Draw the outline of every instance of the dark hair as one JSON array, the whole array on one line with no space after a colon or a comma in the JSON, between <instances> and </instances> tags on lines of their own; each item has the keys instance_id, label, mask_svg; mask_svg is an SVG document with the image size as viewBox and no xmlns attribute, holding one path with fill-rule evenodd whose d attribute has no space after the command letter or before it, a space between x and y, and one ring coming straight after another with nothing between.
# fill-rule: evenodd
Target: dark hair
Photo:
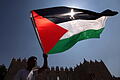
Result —
<instances>
[{"instance_id":1,"label":"dark hair","mask_svg":"<svg viewBox=\"0 0 120 80\"><path fill-rule=\"evenodd\" d=\"M27 62L31 62L32 61L37 60L37 57L33 56L29 57Z\"/></svg>"},{"instance_id":2,"label":"dark hair","mask_svg":"<svg viewBox=\"0 0 120 80\"><path fill-rule=\"evenodd\" d=\"M31 71L33 67L35 67L37 64L37 57L33 56L32 56L28 58L27 65L27 70Z\"/></svg>"}]
</instances>

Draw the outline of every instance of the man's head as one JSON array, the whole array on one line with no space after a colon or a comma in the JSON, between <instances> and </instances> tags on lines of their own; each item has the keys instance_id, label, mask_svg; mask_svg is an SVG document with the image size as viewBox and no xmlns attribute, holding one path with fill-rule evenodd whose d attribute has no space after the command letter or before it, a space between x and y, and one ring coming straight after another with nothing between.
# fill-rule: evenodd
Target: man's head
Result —
<instances>
[{"instance_id":1,"label":"man's head","mask_svg":"<svg viewBox=\"0 0 120 80\"><path fill-rule=\"evenodd\" d=\"M28 69L32 69L33 67L37 66L37 58L35 56L31 56L30 58L29 56L27 63L27 67Z\"/></svg>"}]
</instances>

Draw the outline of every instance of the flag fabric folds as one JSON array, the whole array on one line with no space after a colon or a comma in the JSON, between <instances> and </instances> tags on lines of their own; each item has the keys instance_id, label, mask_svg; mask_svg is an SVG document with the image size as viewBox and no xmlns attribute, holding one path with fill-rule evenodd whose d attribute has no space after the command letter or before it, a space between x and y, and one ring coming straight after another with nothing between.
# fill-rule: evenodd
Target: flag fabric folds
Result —
<instances>
[{"instance_id":1,"label":"flag fabric folds","mask_svg":"<svg viewBox=\"0 0 120 80\"><path fill-rule=\"evenodd\" d=\"M37 33L37 35L40 41L42 47L45 54L52 54L62 52L69 49L70 48L74 45L79 41L92 38L99 38L102 31L103 31L106 19L110 16L113 16L117 14L119 12L113 11L112 11L108 9L100 13L95 12L87 10L80 9L67 7L52 7L54 8L49 8L34 10L31 11L32 16L32 20Z\"/></svg>"}]
</instances>

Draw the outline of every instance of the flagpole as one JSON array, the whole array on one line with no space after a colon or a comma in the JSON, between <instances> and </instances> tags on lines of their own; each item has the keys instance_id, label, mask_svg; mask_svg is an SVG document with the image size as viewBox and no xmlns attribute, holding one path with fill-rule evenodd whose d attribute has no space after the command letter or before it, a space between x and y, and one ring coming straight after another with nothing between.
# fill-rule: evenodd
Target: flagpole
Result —
<instances>
[{"instance_id":1,"label":"flagpole","mask_svg":"<svg viewBox=\"0 0 120 80\"><path fill-rule=\"evenodd\" d=\"M40 41L40 39L38 35L38 33L36 27L35 21L33 17L32 12L31 13L31 19L35 33L37 37L37 39L40 45L43 52L43 54L44 62L42 67L43 69L47 69L48 67L48 59L47 61L48 55L44 53L44 50Z\"/></svg>"},{"instance_id":2,"label":"flagpole","mask_svg":"<svg viewBox=\"0 0 120 80\"><path fill-rule=\"evenodd\" d=\"M48 55L47 54L43 54L44 61L43 68L46 69L48 68L48 61L47 58L48 60Z\"/></svg>"}]
</instances>

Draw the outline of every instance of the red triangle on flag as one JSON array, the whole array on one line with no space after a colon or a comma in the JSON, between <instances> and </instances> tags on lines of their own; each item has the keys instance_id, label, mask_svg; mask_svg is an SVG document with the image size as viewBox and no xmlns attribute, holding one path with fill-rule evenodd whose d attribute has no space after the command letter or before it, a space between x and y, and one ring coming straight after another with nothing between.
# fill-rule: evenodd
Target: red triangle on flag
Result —
<instances>
[{"instance_id":1,"label":"red triangle on flag","mask_svg":"<svg viewBox=\"0 0 120 80\"><path fill-rule=\"evenodd\" d=\"M58 25L57 25L51 21L46 18L43 17L38 14L34 11L32 11L32 13L35 23L38 33L39 37L41 41L41 44L43 48L45 54L47 54L56 44L59 40L68 30L67 30L63 28Z\"/></svg>"}]
</instances>

